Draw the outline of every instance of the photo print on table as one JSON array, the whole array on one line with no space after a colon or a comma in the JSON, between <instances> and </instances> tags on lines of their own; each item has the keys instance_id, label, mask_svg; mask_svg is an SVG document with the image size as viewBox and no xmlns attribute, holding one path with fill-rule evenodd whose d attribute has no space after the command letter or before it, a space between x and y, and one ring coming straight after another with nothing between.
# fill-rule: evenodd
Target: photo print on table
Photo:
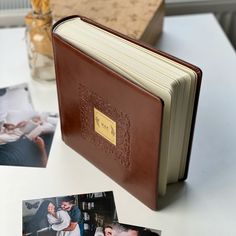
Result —
<instances>
[{"instance_id":1,"label":"photo print on table","mask_svg":"<svg viewBox=\"0 0 236 236\"><path fill-rule=\"evenodd\" d=\"M58 115L47 112L36 112L33 106L28 88L26 84L20 84L12 87L0 88L0 165L15 166L40 167L46 167L53 137L58 119Z\"/></svg>"},{"instance_id":2,"label":"photo print on table","mask_svg":"<svg viewBox=\"0 0 236 236\"><path fill-rule=\"evenodd\" d=\"M24 200L22 204L22 235L25 236L92 236L104 236L105 228L113 223L118 221L113 194L113 192L101 192L84 194L37 199L31 200Z\"/></svg>"},{"instance_id":3,"label":"photo print on table","mask_svg":"<svg viewBox=\"0 0 236 236\"><path fill-rule=\"evenodd\" d=\"M111 225L106 225L104 231L105 232L104 236L161 236L161 230L152 229L144 227L139 226L131 225L120 223L116 222L118 223L114 223Z\"/></svg>"}]
</instances>

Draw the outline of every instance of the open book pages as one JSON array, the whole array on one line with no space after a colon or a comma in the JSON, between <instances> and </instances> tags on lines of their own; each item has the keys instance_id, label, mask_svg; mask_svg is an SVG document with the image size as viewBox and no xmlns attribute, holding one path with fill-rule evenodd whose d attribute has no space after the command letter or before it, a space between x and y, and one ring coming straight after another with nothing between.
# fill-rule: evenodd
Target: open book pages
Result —
<instances>
[{"instance_id":1,"label":"open book pages","mask_svg":"<svg viewBox=\"0 0 236 236\"><path fill-rule=\"evenodd\" d=\"M54 32L74 46L107 66L160 98L164 102L163 113L161 141L159 166L158 189L159 195L164 195L166 191L166 184L176 182L184 176L189 142L192 118L197 83L196 79L197 75L195 71L183 65L122 38L84 21L77 17L64 21L55 28Z\"/></svg>"}]
</instances>

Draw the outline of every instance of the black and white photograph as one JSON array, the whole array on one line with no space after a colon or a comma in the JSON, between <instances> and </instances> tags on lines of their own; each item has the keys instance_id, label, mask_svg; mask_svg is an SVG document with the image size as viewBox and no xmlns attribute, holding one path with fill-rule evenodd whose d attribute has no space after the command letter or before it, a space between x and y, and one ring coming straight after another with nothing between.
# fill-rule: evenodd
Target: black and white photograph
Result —
<instances>
[{"instance_id":1,"label":"black and white photograph","mask_svg":"<svg viewBox=\"0 0 236 236\"><path fill-rule=\"evenodd\" d=\"M4 88L0 88L0 165L15 166L40 167L46 167L53 137L58 119L58 115L47 112L37 112L34 108L31 99L28 87L25 83L20 85Z\"/></svg>"},{"instance_id":2,"label":"black and white photograph","mask_svg":"<svg viewBox=\"0 0 236 236\"><path fill-rule=\"evenodd\" d=\"M83 194L57 197L28 200L23 201L22 206L23 217L22 220L22 235L25 236L94 236L103 236L105 231L105 227L118 221L114 199L113 192L97 192L95 193Z\"/></svg>"}]
</instances>

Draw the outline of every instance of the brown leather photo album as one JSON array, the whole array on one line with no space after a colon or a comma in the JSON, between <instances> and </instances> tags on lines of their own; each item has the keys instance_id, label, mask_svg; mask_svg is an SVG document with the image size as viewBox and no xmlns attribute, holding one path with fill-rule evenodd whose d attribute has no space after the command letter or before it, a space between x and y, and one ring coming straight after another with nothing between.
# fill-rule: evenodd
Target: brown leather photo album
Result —
<instances>
[{"instance_id":1,"label":"brown leather photo album","mask_svg":"<svg viewBox=\"0 0 236 236\"><path fill-rule=\"evenodd\" d=\"M167 184L185 180L187 175L201 80L201 70L197 67L155 49L94 22L87 18L79 16L71 16L58 21L53 28L53 44L59 105L62 136L63 141L69 146L75 150L146 205L152 209L157 209L158 195L165 195Z\"/></svg>"}]
</instances>

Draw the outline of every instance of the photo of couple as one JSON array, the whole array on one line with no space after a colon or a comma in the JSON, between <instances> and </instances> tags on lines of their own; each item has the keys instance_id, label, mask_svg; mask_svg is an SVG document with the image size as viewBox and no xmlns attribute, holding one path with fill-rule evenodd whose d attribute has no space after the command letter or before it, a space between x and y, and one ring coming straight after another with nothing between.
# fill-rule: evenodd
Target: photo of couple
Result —
<instances>
[{"instance_id":1,"label":"photo of couple","mask_svg":"<svg viewBox=\"0 0 236 236\"><path fill-rule=\"evenodd\" d=\"M48 226L50 231L50 227L55 232L57 236L82 236L84 232L81 232L80 228L82 224L83 220L82 214L79 208L72 203L72 199L70 197L66 197L61 200L61 208L56 209L56 204L52 201L48 200L44 200L41 204L38 210L32 219L28 223L24 225L24 230L26 233L22 235L38 235L39 232L45 230L45 226Z\"/></svg>"},{"instance_id":2,"label":"photo of couple","mask_svg":"<svg viewBox=\"0 0 236 236\"><path fill-rule=\"evenodd\" d=\"M109 191L110 192L100 192L76 195L60 197L48 198L23 201L22 236L161 236L161 231L138 226L119 223L118 220L114 199L113 192Z\"/></svg>"},{"instance_id":3,"label":"photo of couple","mask_svg":"<svg viewBox=\"0 0 236 236\"><path fill-rule=\"evenodd\" d=\"M25 236L64 236L94 236L97 230L112 222L117 221L116 211L113 194L112 192L100 192L102 193L87 194L41 199L23 201L23 230L22 235Z\"/></svg>"},{"instance_id":4,"label":"photo of couple","mask_svg":"<svg viewBox=\"0 0 236 236\"><path fill-rule=\"evenodd\" d=\"M20 166L39 167L46 167L53 137L58 119L58 115L45 112L36 112L33 107L27 85L22 84L16 86L4 88L0 88L0 165Z\"/></svg>"}]
</instances>

